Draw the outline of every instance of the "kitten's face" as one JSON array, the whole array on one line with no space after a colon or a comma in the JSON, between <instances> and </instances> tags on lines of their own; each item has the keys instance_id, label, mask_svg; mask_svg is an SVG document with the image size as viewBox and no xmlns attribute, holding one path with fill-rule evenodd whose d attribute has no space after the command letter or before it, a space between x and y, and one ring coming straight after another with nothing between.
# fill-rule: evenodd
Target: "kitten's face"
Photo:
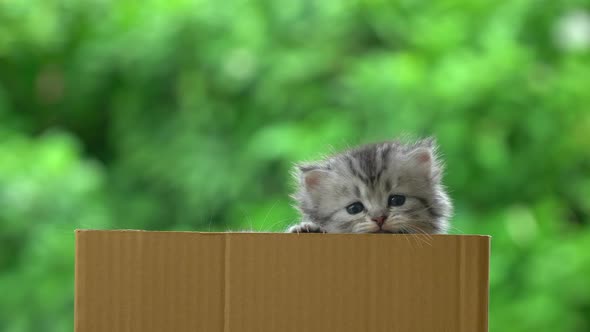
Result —
<instances>
[{"instance_id":1,"label":"kitten's face","mask_svg":"<svg viewBox=\"0 0 590 332\"><path fill-rule=\"evenodd\" d=\"M332 157L320 162L299 167L299 191L295 196L304 219L317 223L328 233L444 233L447 228L447 219L451 212L451 203L440 182L441 166L435 158L433 143L429 140L406 146L395 141L361 147Z\"/></svg>"}]
</instances>

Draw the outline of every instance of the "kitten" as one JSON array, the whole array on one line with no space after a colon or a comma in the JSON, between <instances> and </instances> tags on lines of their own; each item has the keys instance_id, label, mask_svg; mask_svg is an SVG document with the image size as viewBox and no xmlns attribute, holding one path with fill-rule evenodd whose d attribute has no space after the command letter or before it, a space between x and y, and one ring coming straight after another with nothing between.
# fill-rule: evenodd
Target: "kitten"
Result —
<instances>
[{"instance_id":1,"label":"kitten","mask_svg":"<svg viewBox=\"0 0 590 332\"><path fill-rule=\"evenodd\" d=\"M294 174L298 183L297 190L293 197L302 216L302 222L290 227L286 232L297 233L424 233L429 234L446 233L448 226L448 220L452 212L452 203L441 182L443 167L436 154L436 146L433 139L426 139L413 143L404 143L400 141L392 141L362 146L328 157L321 161L297 165Z\"/></svg>"}]
</instances>

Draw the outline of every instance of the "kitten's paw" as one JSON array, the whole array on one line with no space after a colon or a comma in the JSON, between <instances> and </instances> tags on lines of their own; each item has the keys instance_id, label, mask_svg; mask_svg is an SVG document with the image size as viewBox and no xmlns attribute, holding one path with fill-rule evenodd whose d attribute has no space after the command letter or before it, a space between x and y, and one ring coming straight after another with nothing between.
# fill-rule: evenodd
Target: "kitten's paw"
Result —
<instances>
[{"instance_id":1,"label":"kitten's paw","mask_svg":"<svg viewBox=\"0 0 590 332\"><path fill-rule=\"evenodd\" d=\"M314 223L310 222L302 222L300 223L292 226L286 231L289 233L326 233L326 231L324 230L318 225Z\"/></svg>"}]
</instances>

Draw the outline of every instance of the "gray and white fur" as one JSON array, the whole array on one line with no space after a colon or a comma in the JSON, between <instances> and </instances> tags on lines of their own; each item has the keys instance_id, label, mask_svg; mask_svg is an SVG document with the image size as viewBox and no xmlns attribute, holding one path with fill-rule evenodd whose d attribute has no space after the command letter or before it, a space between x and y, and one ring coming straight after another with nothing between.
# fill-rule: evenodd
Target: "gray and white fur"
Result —
<instances>
[{"instance_id":1,"label":"gray and white fur","mask_svg":"<svg viewBox=\"0 0 590 332\"><path fill-rule=\"evenodd\" d=\"M443 166L437 154L434 139L427 139L412 143L405 143L401 141L390 141L357 147L326 158L320 161L296 165L294 175L297 182L297 190L293 197L302 216L301 222L290 227L287 231L294 233L396 233L400 234L415 233L431 234L446 233L449 227L448 221L452 213L452 203L442 183Z\"/></svg>"}]
</instances>

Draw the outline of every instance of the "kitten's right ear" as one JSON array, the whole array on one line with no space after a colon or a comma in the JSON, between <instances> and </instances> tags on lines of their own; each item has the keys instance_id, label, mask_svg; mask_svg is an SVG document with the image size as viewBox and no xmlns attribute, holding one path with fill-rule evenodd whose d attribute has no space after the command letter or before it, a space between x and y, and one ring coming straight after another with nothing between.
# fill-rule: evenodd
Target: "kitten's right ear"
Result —
<instances>
[{"instance_id":1,"label":"kitten's right ear","mask_svg":"<svg viewBox=\"0 0 590 332\"><path fill-rule=\"evenodd\" d=\"M310 192L315 191L330 175L329 171L320 168L316 166L300 165L298 167L300 180L303 186Z\"/></svg>"}]
</instances>

